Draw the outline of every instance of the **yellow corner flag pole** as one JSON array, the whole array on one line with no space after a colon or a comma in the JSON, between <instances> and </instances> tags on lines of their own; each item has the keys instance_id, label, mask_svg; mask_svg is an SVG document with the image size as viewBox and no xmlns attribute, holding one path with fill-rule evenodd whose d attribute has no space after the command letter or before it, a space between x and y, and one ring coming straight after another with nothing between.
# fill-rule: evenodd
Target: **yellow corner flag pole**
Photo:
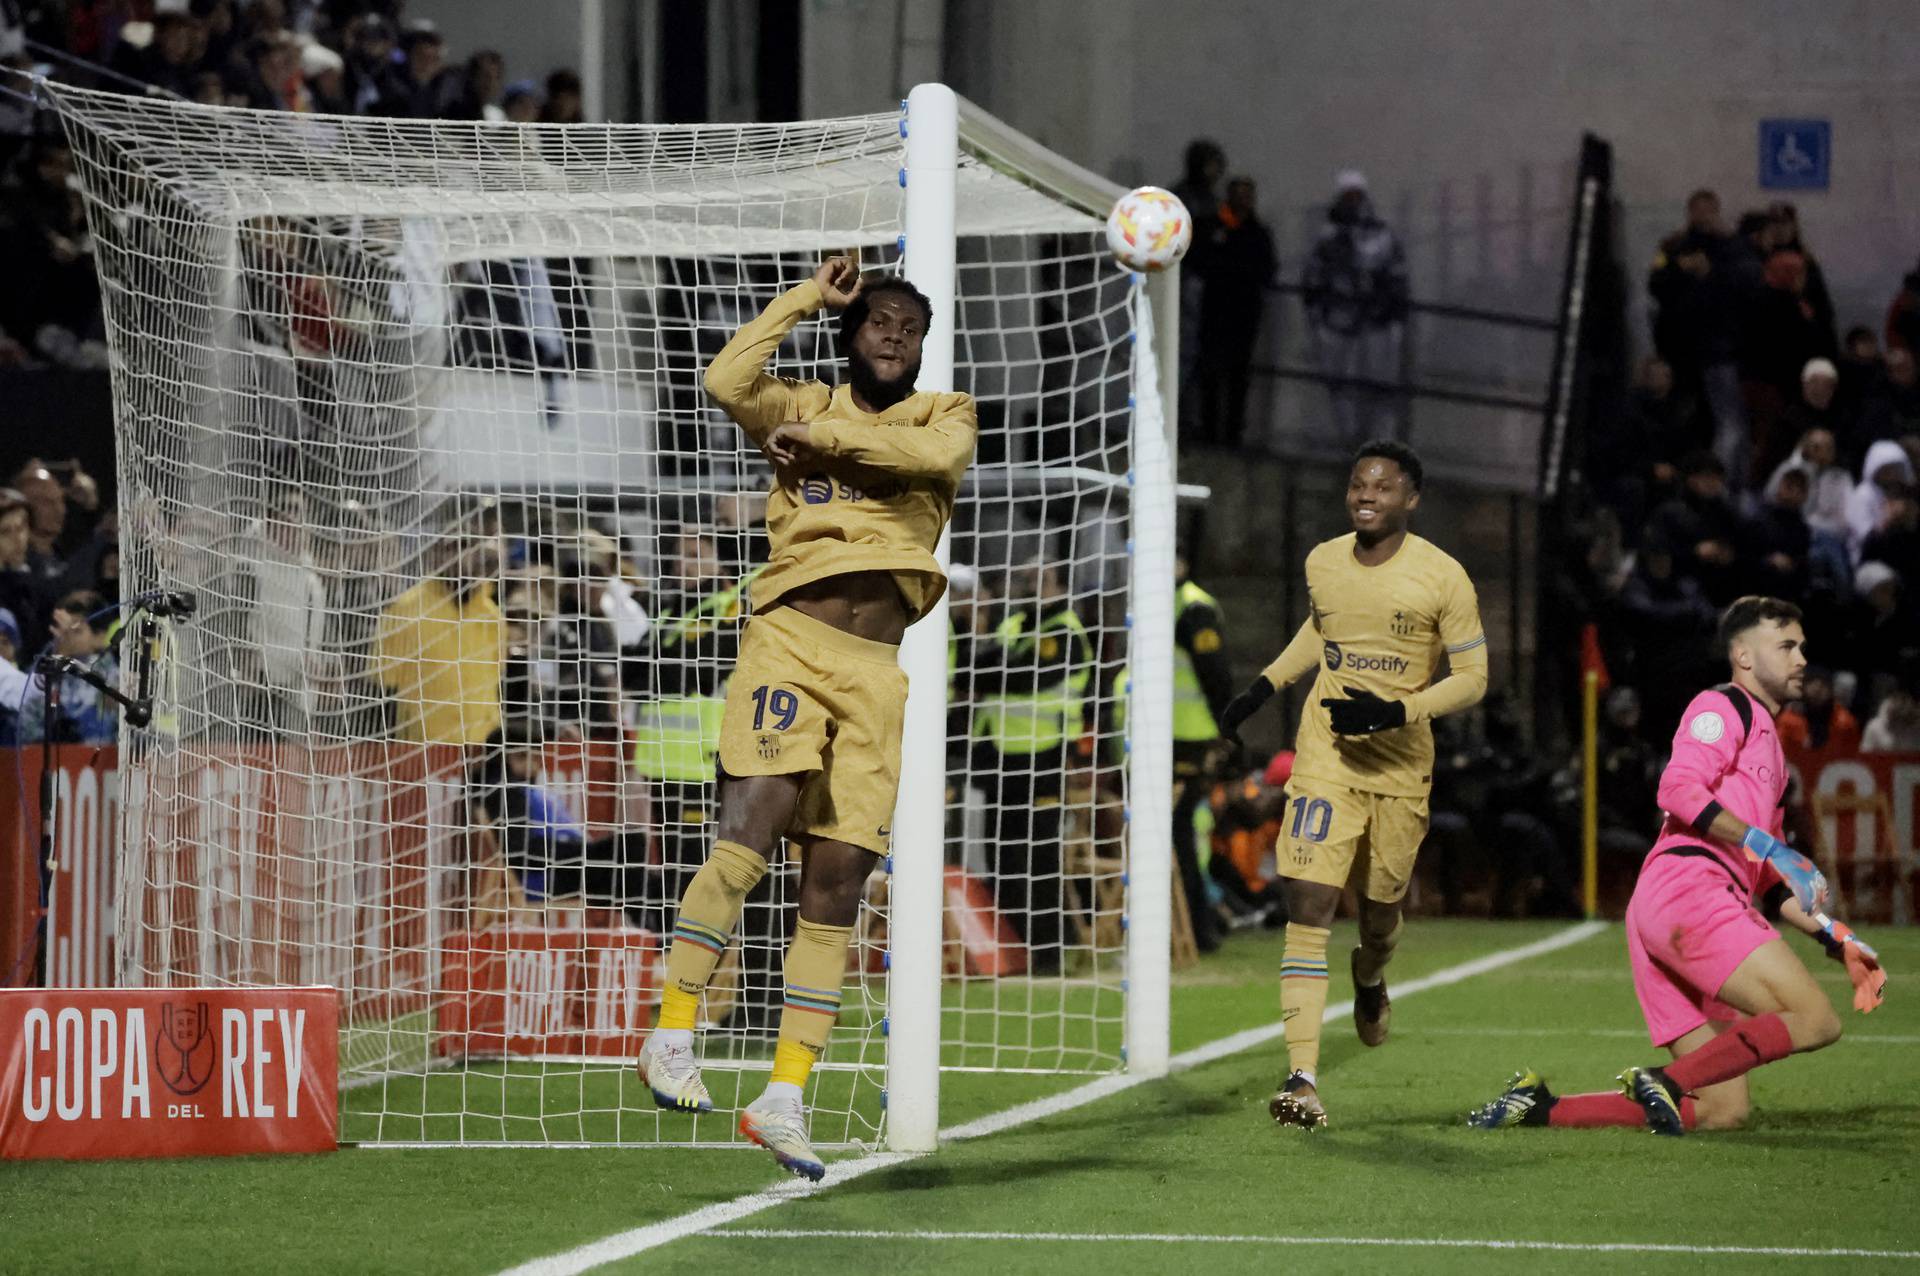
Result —
<instances>
[{"instance_id":1,"label":"yellow corner flag pole","mask_svg":"<svg viewBox=\"0 0 1920 1276\"><path fill-rule=\"evenodd\" d=\"M1583 759L1582 828L1583 894L1585 917L1591 921L1598 913L1598 849L1597 840L1598 806L1598 707L1599 673L1589 669L1583 676L1582 701L1582 755Z\"/></svg>"}]
</instances>

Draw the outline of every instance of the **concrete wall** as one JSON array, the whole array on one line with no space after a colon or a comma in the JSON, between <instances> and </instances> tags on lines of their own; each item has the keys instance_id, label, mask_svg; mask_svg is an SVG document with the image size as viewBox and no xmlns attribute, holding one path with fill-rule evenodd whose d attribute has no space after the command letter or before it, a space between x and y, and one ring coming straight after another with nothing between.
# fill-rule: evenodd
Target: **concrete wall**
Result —
<instances>
[{"instance_id":1,"label":"concrete wall","mask_svg":"<svg viewBox=\"0 0 1920 1276\"><path fill-rule=\"evenodd\" d=\"M1225 145L1234 168L1261 178L1269 217L1280 226L1283 257L1294 264L1338 170L1356 166L1368 174L1382 211L1405 229L1421 294L1439 299L1544 311L1556 291L1572 165L1582 129L1615 142L1630 264L1644 263L1661 234L1678 225L1684 195L1701 184L1717 187L1731 213L1765 199L1757 184L1757 121L1764 116L1811 115L1833 120L1836 156L1831 192L1797 195L1811 244L1829 272L1843 322L1877 315L1920 250L1920 13L1911 0L1457 0L1437 4L1405 0L1190 0L1178 6L1132 0L971 0L948 57L955 85L1003 117L1085 164L1125 180L1172 178L1187 139L1209 133Z\"/></svg>"}]
</instances>

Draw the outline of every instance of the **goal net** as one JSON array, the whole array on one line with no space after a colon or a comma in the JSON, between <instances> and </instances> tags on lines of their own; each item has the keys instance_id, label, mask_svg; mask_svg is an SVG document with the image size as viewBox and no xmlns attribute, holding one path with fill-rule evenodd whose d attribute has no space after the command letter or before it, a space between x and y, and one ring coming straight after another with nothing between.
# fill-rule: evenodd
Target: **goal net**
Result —
<instances>
[{"instance_id":1,"label":"goal net","mask_svg":"<svg viewBox=\"0 0 1920 1276\"><path fill-rule=\"evenodd\" d=\"M126 739L114 926L117 979L128 985L331 984L342 993L342 1140L363 1142L726 1143L768 1069L799 874L788 853L753 897L704 1007L702 1052L719 1113L699 1120L659 1114L629 1065L654 1017L675 902L714 837L713 737L763 540L769 466L702 392L701 370L735 329L832 251L858 250L868 271L898 271L905 240L905 120L898 113L780 125L564 127L334 118L208 108L45 85L70 134L97 244L112 348L126 590L190 590L199 614L164 628L154 728ZM1127 988L1127 749L1112 689L1129 653L1133 398L1141 288L1104 258L1096 212L1113 193L984 117L963 128L954 199L953 380L980 402L981 446L953 522L955 651L995 653L1004 675L989 688L958 667L948 679L945 738L910 742L910 755L943 767L941 812L916 814L928 844L901 845L869 889L840 1019L809 1096L816 1142L876 1141L887 1113L888 969L903 937L940 936L939 1064L943 1068L1100 1073L1123 1066ZM805 322L777 354L779 374L839 380L833 331L825 320ZM889 914L898 859L944 871L945 917ZM1011 749L1003 722L1038 705L1054 726ZM1033 627L1066 609L1085 640L1034 642ZM862 498L822 478L819 500Z\"/></svg>"}]
</instances>

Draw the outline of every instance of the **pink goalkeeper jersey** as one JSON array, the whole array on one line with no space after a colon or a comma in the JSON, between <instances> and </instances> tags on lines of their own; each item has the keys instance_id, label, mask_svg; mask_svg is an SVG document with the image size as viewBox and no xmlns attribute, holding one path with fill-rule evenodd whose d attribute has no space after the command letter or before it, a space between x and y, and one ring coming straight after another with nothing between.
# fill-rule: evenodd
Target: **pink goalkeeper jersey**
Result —
<instances>
[{"instance_id":1,"label":"pink goalkeeper jersey","mask_svg":"<svg viewBox=\"0 0 1920 1276\"><path fill-rule=\"evenodd\" d=\"M1721 809L1777 837L1782 835L1787 774L1782 749L1771 714L1758 700L1731 683L1697 694L1683 715L1657 793L1666 818L1649 858L1667 851L1698 854L1703 850L1723 865L1751 897L1777 876L1744 847L1708 838L1704 833ZM1751 712L1743 716L1733 697L1740 697Z\"/></svg>"}]
</instances>

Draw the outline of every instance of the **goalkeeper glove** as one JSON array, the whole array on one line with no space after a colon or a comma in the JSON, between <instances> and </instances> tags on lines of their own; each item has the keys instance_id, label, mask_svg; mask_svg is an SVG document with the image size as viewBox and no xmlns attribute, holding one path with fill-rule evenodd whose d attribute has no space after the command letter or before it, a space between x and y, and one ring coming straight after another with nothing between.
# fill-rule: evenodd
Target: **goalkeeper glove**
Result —
<instances>
[{"instance_id":1,"label":"goalkeeper glove","mask_svg":"<svg viewBox=\"0 0 1920 1276\"><path fill-rule=\"evenodd\" d=\"M1219 724L1222 736L1237 746L1241 744L1239 730L1243 723L1261 709L1275 693L1275 687L1263 676L1259 676L1242 692L1229 702L1222 712Z\"/></svg>"},{"instance_id":2,"label":"goalkeeper glove","mask_svg":"<svg viewBox=\"0 0 1920 1276\"><path fill-rule=\"evenodd\" d=\"M1321 699L1320 704L1329 711L1333 733L1340 735L1364 735L1398 728L1406 725L1406 708L1402 701L1383 699L1368 692L1350 687L1345 687L1348 699Z\"/></svg>"},{"instance_id":3,"label":"goalkeeper glove","mask_svg":"<svg viewBox=\"0 0 1920 1276\"><path fill-rule=\"evenodd\" d=\"M1771 865L1804 911L1811 916L1823 911L1828 901L1828 885L1822 873L1805 856L1758 827L1751 827L1742 842L1743 847L1764 863Z\"/></svg>"},{"instance_id":4,"label":"goalkeeper glove","mask_svg":"<svg viewBox=\"0 0 1920 1276\"><path fill-rule=\"evenodd\" d=\"M1869 1013L1882 1002L1887 976L1880 965L1877 952L1858 937L1848 925L1817 912L1811 915L1821 928L1816 935L1831 957L1842 962L1854 987L1854 1007L1861 1013Z\"/></svg>"}]
</instances>

